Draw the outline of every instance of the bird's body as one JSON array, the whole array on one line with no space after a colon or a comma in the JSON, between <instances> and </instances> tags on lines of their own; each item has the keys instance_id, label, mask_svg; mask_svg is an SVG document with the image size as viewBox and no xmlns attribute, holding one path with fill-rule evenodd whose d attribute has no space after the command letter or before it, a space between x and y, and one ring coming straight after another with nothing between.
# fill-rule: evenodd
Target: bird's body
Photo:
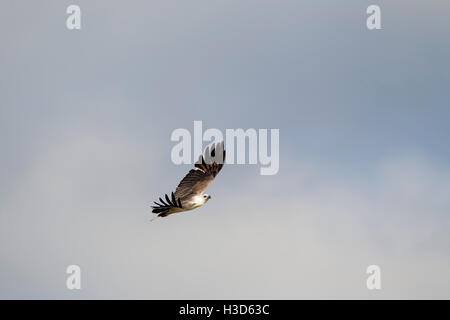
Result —
<instances>
[{"instance_id":1,"label":"bird's body","mask_svg":"<svg viewBox=\"0 0 450 320\"><path fill-rule=\"evenodd\" d=\"M175 213L193 210L205 204L212 197L203 193L203 192L219 172L223 166L225 159L225 152L223 143L211 146L211 152L209 152L209 147L207 147L205 152L206 162L204 157L200 156L199 162L195 163L195 169L190 170L188 174L184 177L176 189L175 194L173 191L170 198L165 194L165 202L163 199L159 198L160 203L155 202L156 206L152 206L152 212L158 214L158 217L165 217Z\"/></svg>"},{"instance_id":2,"label":"bird's body","mask_svg":"<svg viewBox=\"0 0 450 320\"><path fill-rule=\"evenodd\" d=\"M177 207L170 207L168 212L165 214L168 215L174 213L188 211L195 209L203 205L209 200L208 195L204 194L196 196L186 198L181 200L181 208Z\"/></svg>"},{"instance_id":3,"label":"bird's body","mask_svg":"<svg viewBox=\"0 0 450 320\"><path fill-rule=\"evenodd\" d=\"M205 204L209 199L210 198L209 195L205 194L201 194L201 195L190 197L192 198L189 198L184 201L186 210L192 210Z\"/></svg>"}]
</instances>

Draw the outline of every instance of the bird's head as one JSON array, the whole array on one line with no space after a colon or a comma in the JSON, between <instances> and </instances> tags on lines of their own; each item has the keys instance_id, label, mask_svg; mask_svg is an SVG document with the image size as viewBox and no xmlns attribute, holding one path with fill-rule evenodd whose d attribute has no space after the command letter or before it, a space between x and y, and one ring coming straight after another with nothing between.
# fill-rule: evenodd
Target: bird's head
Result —
<instances>
[{"instance_id":1,"label":"bird's head","mask_svg":"<svg viewBox=\"0 0 450 320\"><path fill-rule=\"evenodd\" d=\"M207 194L203 194L203 196L205 203L210 199L211 199L211 196Z\"/></svg>"}]
</instances>

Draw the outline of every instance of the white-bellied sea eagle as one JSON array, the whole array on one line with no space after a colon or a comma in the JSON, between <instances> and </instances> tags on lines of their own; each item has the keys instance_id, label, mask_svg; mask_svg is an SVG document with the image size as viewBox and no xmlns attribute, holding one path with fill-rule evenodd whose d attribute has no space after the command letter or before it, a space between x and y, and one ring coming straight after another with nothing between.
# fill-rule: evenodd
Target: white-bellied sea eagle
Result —
<instances>
[{"instance_id":1,"label":"white-bellied sea eagle","mask_svg":"<svg viewBox=\"0 0 450 320\"><path fill-rule=\"evenodd\" d=\"M195 164L195 168L190 170L188 174L182 179L175 191L171 193L171 198L166 193L165 200L159 198L160 203L154 202L156 206L152 206L152 212L158 215L151 221L159 217L166 217L175 213L192 210L205 204L212 196L202 193L214 179L223 167L225 160L224 142L213 144L205 149L205 156L200 156L199 160Z\"/></svg>"}]
</instances>

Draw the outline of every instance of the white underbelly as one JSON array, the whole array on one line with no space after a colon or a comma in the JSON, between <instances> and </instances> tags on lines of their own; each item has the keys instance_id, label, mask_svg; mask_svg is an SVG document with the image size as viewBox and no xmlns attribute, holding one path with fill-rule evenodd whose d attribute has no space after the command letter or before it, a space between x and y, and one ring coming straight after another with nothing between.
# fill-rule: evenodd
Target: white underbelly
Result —
<instances>
[{"instance_id":1,"label":"white underbelly","mask_svg":"<svg viewBox=\"0 0 450 320\"><path fill-rule=\"evenodd\" d=\"M188 210L192 210L199 207L203 205L204 204L202 204L195 202L191 202L186 204L183 206L183 209Z\"/></svg>"}]
</instances>

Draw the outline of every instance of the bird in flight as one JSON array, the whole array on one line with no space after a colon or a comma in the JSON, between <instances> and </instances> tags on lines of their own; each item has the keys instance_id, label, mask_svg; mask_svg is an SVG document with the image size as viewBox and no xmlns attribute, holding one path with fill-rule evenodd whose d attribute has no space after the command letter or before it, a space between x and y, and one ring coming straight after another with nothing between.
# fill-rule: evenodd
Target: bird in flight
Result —
<instances>
[{"instance_id":1,"label":"bird in flight","mask_svg":"<svg viewBox=\"0 0 450 320\"><path fill-rule=\"evenodd\" d=\"M159 198L160 203L154 202L156 206L152 206L152 212L158 215L150 221L160 217L166 217L175 213L192 210L205 204L212 196L202 193L214 179L223 167L225 160L224 142L213 144L205 149L205 156L201 155L199 159L195 164L195 168L190 170L188 174L183 178L177 187L175 193L173 191L170 198L166 193L165 200Z\"/></svg>"}]
</instances>

